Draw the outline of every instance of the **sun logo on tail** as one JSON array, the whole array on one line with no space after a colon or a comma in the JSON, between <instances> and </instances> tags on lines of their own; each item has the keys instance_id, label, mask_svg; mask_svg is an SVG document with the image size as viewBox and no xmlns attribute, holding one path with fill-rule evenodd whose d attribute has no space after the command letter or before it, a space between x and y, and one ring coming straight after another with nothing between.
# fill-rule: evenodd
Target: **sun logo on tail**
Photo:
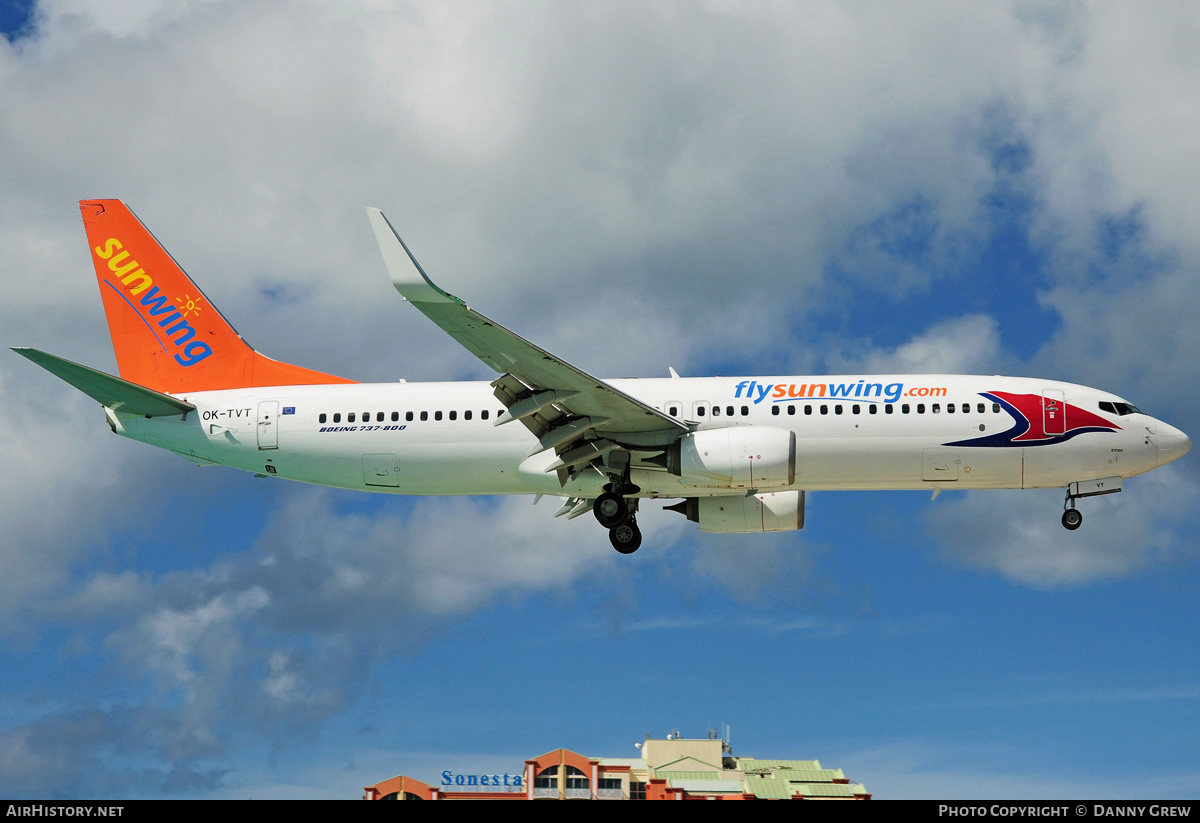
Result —
<instances>
[{"instance_id":1,"label":"sun logo on tail","mask_svg":"<svg viewBox=\"0 0 1200 823\"><path fill-rule=\"evenodd\" d=\"M189 295L185 293L184 298L177 298L176 301L181 306L180 310L183 317L187 317L189 313L194 313L198 316L202 308L199 302L199 298L194 299Z\"/></svg>"}]
</instances>

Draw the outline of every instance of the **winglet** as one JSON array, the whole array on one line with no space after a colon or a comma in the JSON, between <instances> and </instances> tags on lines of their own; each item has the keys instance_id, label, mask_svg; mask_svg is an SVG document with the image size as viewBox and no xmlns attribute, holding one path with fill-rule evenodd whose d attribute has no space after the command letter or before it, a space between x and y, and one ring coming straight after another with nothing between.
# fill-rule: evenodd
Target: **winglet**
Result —
<instances>
[{"instance_id":1,"label":"winglet","mask_svg":"<svg viewBox=\"0 0 1200 823\"><path fill-rule=\"evenodd\" d=\"M415 302L426 302L443 303L447 302L462 303L459 299L441 290L431 281L385 216L379 209L367 207L366 211L390 277L397 291L407 300Z\"/></svg>"}]
</instances>

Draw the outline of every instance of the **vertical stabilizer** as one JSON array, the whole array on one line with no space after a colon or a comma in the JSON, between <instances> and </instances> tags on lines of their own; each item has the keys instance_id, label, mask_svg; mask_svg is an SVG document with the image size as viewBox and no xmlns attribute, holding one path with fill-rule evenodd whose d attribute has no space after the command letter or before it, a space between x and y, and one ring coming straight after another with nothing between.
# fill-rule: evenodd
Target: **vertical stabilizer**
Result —
<instances>
[{"instance_id":1,"label":"vertical stabilizer","mask_svg":"<svg viewBox=\"0 0 1200 823\"><path fill-rule=\"evenodd\" d=\"M92 200L79 202L121 377L142 386L168 393L280 385L347 383L355 382L273 360L251 349L135 215L120 200Z\"/></svg>"}]
</instances>

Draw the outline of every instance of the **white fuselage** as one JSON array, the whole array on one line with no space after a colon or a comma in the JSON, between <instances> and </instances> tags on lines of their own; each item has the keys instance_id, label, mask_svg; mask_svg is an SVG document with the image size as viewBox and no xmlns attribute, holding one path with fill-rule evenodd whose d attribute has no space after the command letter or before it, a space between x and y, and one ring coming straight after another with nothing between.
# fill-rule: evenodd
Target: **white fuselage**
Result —
<instances>
[{"instance_id":1,"label":"white fuselage","mask_svg":"<svg viewBox=\"0 0 1200 823\"><path fill-rule=\"evenodd\" d=\"M796 490L1063 487L1071 482L1141 474L1184 453L1191 444L1179 430L1139 412L1119 414L1101 410L1100 402L1121 402L1112 394L1069 383L1024 378L933 375L632 379L608 381L616 388L701 430L732 426L766 426L796 433ZM116 432L179 453L188 458L325 486L401 494L460 495L540 493L594 497L603 476L582 474L561 486L557 474L544 471L554 454L531 455L538 442L520 422L493 425L503 408L486 382L288 386L178 394L198 408L185 416L148 418L109 413ZM688 486L663 468L635 462L630 479L646 498L746 494L744 489Z\"/></svg>"}]
</instances>

